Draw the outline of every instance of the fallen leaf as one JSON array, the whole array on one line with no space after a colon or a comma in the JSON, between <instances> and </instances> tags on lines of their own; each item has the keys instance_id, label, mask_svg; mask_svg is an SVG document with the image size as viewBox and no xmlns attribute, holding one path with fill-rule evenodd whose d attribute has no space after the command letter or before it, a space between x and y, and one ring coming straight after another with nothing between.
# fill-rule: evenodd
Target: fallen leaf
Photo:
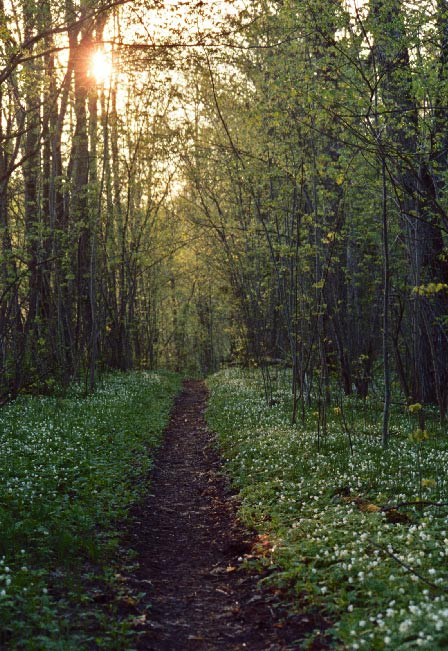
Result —
<instances>
[{"instance_id":1,"label":"fallen leaf","mask_svg":"<svg viewBox=\"0 0 448 651\"><path fill-rule=\"evenodd\" d=\"M363 512L365 512L372 513L381 511L381 509L378 505L370 503L366 504L361 504L359 505L359 509Z\"/></svg>"}]
</instances>

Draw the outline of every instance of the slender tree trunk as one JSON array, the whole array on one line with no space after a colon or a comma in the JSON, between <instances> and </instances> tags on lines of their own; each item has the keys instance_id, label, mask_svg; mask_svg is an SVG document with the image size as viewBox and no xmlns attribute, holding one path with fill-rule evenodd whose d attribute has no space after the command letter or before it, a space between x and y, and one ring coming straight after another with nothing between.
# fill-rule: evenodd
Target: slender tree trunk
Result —
<instances>
[{"instance_id":1,"label":"slender tree trunk","mask_svg":"<svg viewBox=\"0 0 448 651\"><path fill-rule=\"evenodd\" d=\"M389 306L390 284L389 240L389 232L387 206L387 175L386 162L383 155L381 163L382 177L382 223L383 257L383 331L382 335L383 339L383 370L384 392L383 417L382 430L382 444L384 448L387 448L389 440L389 425L391 398L391 380L389 354Z\"/></svg>"}]
</instances>

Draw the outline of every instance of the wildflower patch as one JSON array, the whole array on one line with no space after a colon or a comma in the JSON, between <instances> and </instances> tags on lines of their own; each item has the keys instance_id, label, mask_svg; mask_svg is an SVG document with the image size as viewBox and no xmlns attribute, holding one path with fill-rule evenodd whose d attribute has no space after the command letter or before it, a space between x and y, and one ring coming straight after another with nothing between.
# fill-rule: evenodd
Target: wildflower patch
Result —
<instances>
[{"instance_id":1,"label":"wildflower patch","mask_svg":"<svg viewBox=\"0 0 448 651\"><path fill-rule=\"evenodd\" d=\"M158 443L168 419L173 399L180 386L179 378L173 374L151 373L120 373L108 375L92 395L83 398L82 386L73 386L66 397L22 397L0 410L0 467L2 478L0 486L0 647L7 649L74 651L93 648L110 649L125 648L129 623L118 617L110 600L112 591L129 604L135 596L127 594L115 564L120 543L120 524L146 487L144 480L151 464L151 451Z\"/></svg>"},{"instance_id":2,"label":"wildflower patch","mask_svg":"<svg viewBox=\"0 0 448 651\"><path fill-rule=\"evenodd\" d=\"M216 432L225 457L228 471L240 493L242 519L259 531L260 550L249 562L262 563L271 569L266 580L275 588L288 590L291 606L323 610L334 623L333 632L336 649L379 651L442 650L448 647L448 441L430 407L425 405L426 429L415 430L415 418L422 406L396 405L392 414L390 450L381 448L381 404L348 397L342 400L346 424L341 422L339 409L329 408L327 432L317 435L314 400L305 414L305 423L290 426L291 400L288 378L278 378L274 391L275 404L271 407L264 402L261 374L232 368L219 373L208 380L211 395L208 412L209 425Z\"/></svg>"}]
</instances>

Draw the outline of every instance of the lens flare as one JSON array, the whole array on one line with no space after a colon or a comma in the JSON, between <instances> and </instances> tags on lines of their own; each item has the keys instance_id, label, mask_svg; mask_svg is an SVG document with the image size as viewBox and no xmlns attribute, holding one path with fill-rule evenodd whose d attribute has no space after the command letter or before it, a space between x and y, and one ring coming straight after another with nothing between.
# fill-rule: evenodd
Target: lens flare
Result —
<instances>
[{"instance_id":1,"label":"lens flare","mask_svg":"<svg viewBox=\"0 0 448 651\"><path fill-rule=\"evenodd\" d=\"M107 83L111 79L113 71L112 63L107 53L101 50L97 50L92 55L89 69L89 73L97 82L102 84Z\"/></svg>"}]
</instances>

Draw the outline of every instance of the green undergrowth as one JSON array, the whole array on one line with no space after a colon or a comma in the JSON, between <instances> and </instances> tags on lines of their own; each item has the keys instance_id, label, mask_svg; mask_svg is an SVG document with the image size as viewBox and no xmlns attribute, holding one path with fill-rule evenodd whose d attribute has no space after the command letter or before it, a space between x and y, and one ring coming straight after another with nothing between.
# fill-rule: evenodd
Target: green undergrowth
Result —
<instances>
[{"instance_id":1,"label":"green undergrowth","mask_svg":"<svg viewBox=\"0 0 448 651\"><path fill-rule=\"evenodd\" d=\"M287 383L278 378L271 407L264 402L261 378L258 373L233 369L223 371L209 378L210 399L208 411L209 426L218 434L229 472L241 496L241 514L246 524L256 529L269 544L268 552L255 561L270 567L266 582L287 591L292 602L325 613L333 625L331 631L334 648L352 651L359 649L405 651L422 648L436 651L448 648L448 436L429 413L425 432L417 428L417 413L421 406L393 405L391 446L385 452L381 446L381 395L363 401L350 397L329 408L327 433L317 436L317 413L312 405L306 411L305 423L294 426L290 425L291 397Z\"/></svg>"},{"instance_id":2,"label":"green undergrowth","mask_svg":"<svg viewBox=\"0 0 448 651\"><path fill-rule=\"evenodd\" d=\"M159 443L168 419L173 400L180 387L180 377L169 373L137 372L107 375L92 395L83 398L81 386L74 386L66 397L22 397L0 410L0 649L76 651L84 649L127 649L128 622L117 613L109 594L119 591L119 574L113 567L119 551L120 530L130 508L141 496L151 461L151 450Z\"/></svg>"}]
</instances>

